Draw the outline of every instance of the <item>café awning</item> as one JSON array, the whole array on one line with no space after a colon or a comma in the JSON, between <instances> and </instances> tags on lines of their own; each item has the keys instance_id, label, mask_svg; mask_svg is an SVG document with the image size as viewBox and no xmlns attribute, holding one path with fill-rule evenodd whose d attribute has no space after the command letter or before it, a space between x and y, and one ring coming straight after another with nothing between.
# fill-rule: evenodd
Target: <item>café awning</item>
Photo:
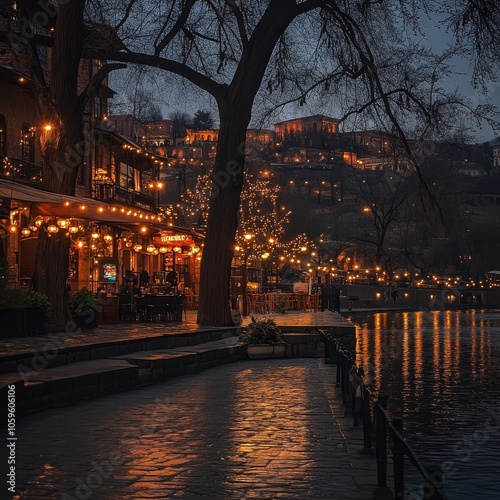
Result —
<instances>
[{"instance_id":1,"label":"caf\u00e9 awning","mask_svg":"<svg viewBox=\"0 0 500 500\"><path fill-rule=\"evenodd\" d=\"M0 197L31 204L31 216L47 216L86 219L112 224L143 224L160 225L163 230L169 226L165 223L161 224L161 217L150 211L117 204L111 204L90 198L52 193L44 190L5 179L0 179Z\"/></svg>"},{"instance_id":2,"label":"caf\u00e9 awning","mask_svg":"<svg viewBox=\"0 0 500 500\"><path fill-rule=\"evenodd\" d=\"M0 197L31 204L31 217L38 216L85 219L116 226L129 231L139 231L141 226L147 225L150 233L159 233L170 232L186 234L195 239L205 238L203 234L189 229L170 225L153 212L118 204L109 204L91 198L57 194L6 179L0 179Z\"/></svg>"}]
</instances>

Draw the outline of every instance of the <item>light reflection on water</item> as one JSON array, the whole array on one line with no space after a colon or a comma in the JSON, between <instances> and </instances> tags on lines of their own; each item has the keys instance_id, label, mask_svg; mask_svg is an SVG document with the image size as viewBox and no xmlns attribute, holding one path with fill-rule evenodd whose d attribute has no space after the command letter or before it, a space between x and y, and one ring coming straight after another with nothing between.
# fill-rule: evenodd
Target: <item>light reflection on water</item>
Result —
<instances>
[{"instance_id":1,"label":"light reflection on water","mask_svg":"<svg viewBox=\"0 0 500 500\"><path fill-rule=\"evenodd\" d=\"M500 386L498 378L500 363L500 311L420 311L418 312L380 313L364 317L355 316L351 319L357 325L357 363L365 369L367 383L375 394L382 392L388 393L390 413L394 416L402 416L410 445L425 464L438 464L448 471L445 490L450 499L468 499L474 494L485 500L500 498ZM419 483L410 472L408 479L409 486Z\"/></svg>"}]
</instances>

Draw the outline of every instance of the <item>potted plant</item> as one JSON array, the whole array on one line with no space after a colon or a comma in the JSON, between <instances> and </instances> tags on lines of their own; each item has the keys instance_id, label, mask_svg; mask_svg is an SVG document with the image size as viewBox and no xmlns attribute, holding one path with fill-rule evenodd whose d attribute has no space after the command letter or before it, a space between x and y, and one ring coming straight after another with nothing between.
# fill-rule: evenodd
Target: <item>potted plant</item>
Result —
<instances>
[{"instance_id":1,"label":"potted plant","mask_svg":"<svg viewBox=\"0 0 500 500\"><path fill-rule=\"evenodd\" d=\"M44 333L45 328L45 320L50 314L51 305L46 295L35 291L26 289L5 287L0 290L0 323L2 326L2 330L7 336Z\"/></svg>"},{"instance_id":2,"label":"potted plant","mask_svg":"<svg viewBox=\"0 0 500 500\"><path fill-rule=\"evenodd\" d=\"M80 327L89 329L97 326L97 300L93 293L85 287L68 297L68 306L72 316L77 325Z\"/></svg>"},{"instance_id":3,"label":"potted plant","mask_svg":"<svg viewBox=\"0 0 500 500\"><path fill-rule=\"evenodd\" d=\"M247 346L247 353L250 359L263 359L271 357L284 357L286 349L286 345L281 331L274 320L271 319L257 320L252 316L251 322L244 330L240 338Z\"/></svg>"}]
</instances>

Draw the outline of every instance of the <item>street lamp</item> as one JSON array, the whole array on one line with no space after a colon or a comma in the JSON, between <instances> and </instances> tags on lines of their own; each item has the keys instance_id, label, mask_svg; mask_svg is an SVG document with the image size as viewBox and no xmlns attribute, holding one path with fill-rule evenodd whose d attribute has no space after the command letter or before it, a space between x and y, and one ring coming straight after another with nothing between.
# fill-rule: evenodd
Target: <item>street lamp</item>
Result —
<instances>
[{"instance_id":1,"label":"street lamp","mask_svg":"<svg viewBox=\"0 0 500 500\"><path fill-rule=\"evenodd\" d=\"M244 239L247 244L243 249L243 256L242 279L242 315L247 317L248 313L247 286L247 264L249 253L251 246L252 234L246 233L244 235Z\"/></svg>"}]
</instances>

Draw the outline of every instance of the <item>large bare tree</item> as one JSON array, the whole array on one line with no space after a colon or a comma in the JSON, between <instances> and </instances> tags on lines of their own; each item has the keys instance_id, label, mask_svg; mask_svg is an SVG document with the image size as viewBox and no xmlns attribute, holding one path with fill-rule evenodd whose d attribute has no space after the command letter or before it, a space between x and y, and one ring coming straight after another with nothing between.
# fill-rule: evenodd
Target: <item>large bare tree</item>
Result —
<instances>
[{"instance_id":1,"label":"large bare tree","mask_svg":"<svg viewBox=\"0 0 500 500\"><path fill-rule=\"evenodd\" d=\"M232 0L206 0L148 1L130 0L116 27L127 46L127 50L106 53L110 60L151 66L180 76L214 98L218 106L220 127L217 154L213 175L214 186L202 263L198 323L232 325L229 303L229 277L245 162L245 137L259 89L268 92L267 102L298 102L305 105L311 97L324 93L343 104L346 120L364 115L366 123L377 123L381 117L389 121L410 152L404 126L418 122L422 133L445 131L449 124L444 117L450 118L459 105L468 104L456 95L449 96L439 83L441 77L451 72L446 61L452 52L436 55L423 48L407 34L418 31L421 2L409 0L379 2L342 0L255 0L251 2ZM477 54L478 74L485 75L484 56L498 62L498 50L489 45L498 38L498 15L490 0L453 2L442 0L431 5L437 10L442 8L450 13L449 20L457 34L466 34ZM482 22L490 30L485 34L477 30ZM456 50L469 48L461 41ZM259 102L265 102L264 94L260 94ZM492 109L482 108L486 116ZM113 10L111 1L106 12Z\"/></svg>"}]
</instances>

